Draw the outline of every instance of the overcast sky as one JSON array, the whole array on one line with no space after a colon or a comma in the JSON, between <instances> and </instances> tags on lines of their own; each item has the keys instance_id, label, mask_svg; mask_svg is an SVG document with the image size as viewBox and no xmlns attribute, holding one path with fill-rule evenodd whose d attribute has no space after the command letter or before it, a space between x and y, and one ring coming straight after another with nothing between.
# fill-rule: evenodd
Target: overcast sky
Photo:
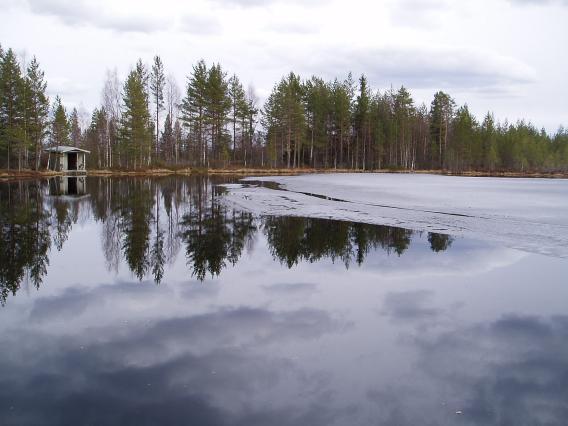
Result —
<instances>
[{"instance_id":1,"label":"overcast sky","mask_svg":"<svg viewBox=\"0 0 568 426\"><path fill-rule=\"evenodd\" d=\"M467 103L480 118L490 109L500 119L526 118L554 132L560 124L568 125L568 0L242 0L193 0L185 2L173 0L0 0L1 22L0 43L30 57L36 55L46 73L50 95L60 94L67 107L81 106L89 111L98 104L106 70L116 67L120 76L124 77L139 57L149 64L155 54L161 55L167 72L174 74L182 89L193 64L202 57L207 63L220 62L227 72L239 75L245 86L252 83L263 100L280 77L292 70L306 78L314 74L330 79L337 77L343 80L350 70L356 75L365 73L374 89L404 86L410 88L417 104L430 103L435 90L448 91L459 104Z\"/></svg>"}]
</instances>

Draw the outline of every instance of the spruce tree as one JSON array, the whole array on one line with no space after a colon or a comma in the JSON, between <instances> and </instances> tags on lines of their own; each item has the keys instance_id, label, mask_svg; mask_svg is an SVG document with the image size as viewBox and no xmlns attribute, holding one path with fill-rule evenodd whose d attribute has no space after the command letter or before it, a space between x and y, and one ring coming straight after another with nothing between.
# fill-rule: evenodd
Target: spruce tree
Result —
<instances>
[{"instance_id":1,"label":"spruce tree","mask_svg":"<svg viewBox=\"0 0 568 426\"><path fill-rule=\"evenodd\" d=\"M148 108L148 97L146 89L147 76L145 70L140 61L139 61L136 68L130 72L124 84L123 93L123 102L124 104L121 122L121 142L126 160L127 164L131 164L135 168L142 166L145 162L145 160L150 161L148 156L152 140L152 133L149 125L150 119L150 114Z\"/></svg>"},{"instance_id":2,"label":"spruce tree","mask_svg":"<svg viewBox=\"0 0 568 426\"><path fill-rule=\"evenodd\" d=\"M362 167L365 171L366 161L366 145L368 140L369 132L370 94L366 77L362 75L359 80L359 94L356 101L354 118L355 124L356 139L355 152L355 169L359 169L359 162L362 150Z\"/></svg>"},{"instance_id":3,"label":"spruce tree","mask_svg":"<svg viewBox=\"0 0 568 426\"><path fill-rule=\"evenodd\" d=\"M457 109L453 125L453 143L448 150L448 165L451 170L461 172L472 164L472 151L476 144L477 124L474 117L470 113L467 104Z\"/></svg>"},{"instance_id":4,"label":"spruce tree","mask_svg":"<svg viewBox=\"0 0 568 426\"><path fill-rule=\"evenodd\" d=\"M70 129L65 108L62 104L59 96L57 96L53 106L53 118L51 128L51 145L56 148L55 170L60 170L60 162L59 147L63 145L68 145L70 141Z\"/></svg>"},{"instance_id":5,"label":"spruce tree","mask_svg":"<svg viewBox=\"0 0 568 426\"><path fill-rule=\"evenodd\" d=\"M70 141L72 146L77 147L81 146L81 134L82 134L79 122L79 117L78 112L76 108L74 108L69 118L70 132Z\"/></svg>"},{"instance_id":6,"label":"spruce tree","mask_svg":"<svg viewBox=\"0 0 568 426\"><path fill-rule=\"evenodd\" d=\"M185 96L182 101L181 110L182 115L181 119L185 127L189 128L190 135L194 140L195 147L199 157L198 164L205 167L207 159L207 144L205 138L205 123L208 100L207 90L208 76L207 67L204 60L200 60L193 68L192 74L189 76Z\"/></svg>"},{"instance_id":7,"label":"spruce tree","mask_svg":"<svg viewBox=\"0 0 568 426\"><path fill-rule=\"evenodd\" d=\"M171 117L169 113L168 113L165 120L164 125L164 129L162 133L162 144L161 142L162 149L162 153L164 154L166 161L170 161L174 156L174 132Z\"/></svg>"},{"instance_id":8,"label":"spruce tree","mask_svg":"<svg viewBox=\"0 0 568 426\"><path fill-rule=\"evenodd\" d=\"M25 92L23 87L25 83L22 77L20 67L13 49L9 49L3 56L1 67L1 89L2 96L0 99L0 148L5 154L7 168L11 168L11 158L13 154L14 147L24 138L23 131L23 125L25 113L24 107L25 101L23 98Z\"/></svg>"}]
</instances>

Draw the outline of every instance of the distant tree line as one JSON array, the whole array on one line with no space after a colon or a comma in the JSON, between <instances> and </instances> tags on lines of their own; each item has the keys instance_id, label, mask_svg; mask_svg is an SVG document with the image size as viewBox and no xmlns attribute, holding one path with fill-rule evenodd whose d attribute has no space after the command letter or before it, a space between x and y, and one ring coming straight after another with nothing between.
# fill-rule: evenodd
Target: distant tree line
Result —
<instances>
[{"instance_id":1,"label":"distant tree line","mask_svg":"<svg viewBox=\"0 0 568 426\"><path fill-rule=\"evenodd\" d=\"M35 57L28 63L19 60L12 49L4 50L0 47L0 168L37 169L42 168L42 149L47 146L72 145L91 150L88 167L97 168L202 167L344 168L356 170L394 169L407 170L425 169L497 171L568 171L568 130L560 127L553 136L523 120L514 123L498 122L490 112L480 121L473 116L466 105L458 106L450 95L441 91L436 93L430 105L417 105L406 88L372 91L364 74L356 82L350 73L345 80L326 81L316 76L306 80L292 72L277 82L262 108L252 86L246 90L236 75L229 76L219 64L208 65L201 59L188 74L186 87L181 92L173 75L167 75L160 56L156 56L149 67L140 59L122 83L116 71L107 72L100 106L93 111L89 120L82 120L76 108L69 113L58 96L51 103L46 93L47 86L44 75Z\"/></svg>"}]
</instances>

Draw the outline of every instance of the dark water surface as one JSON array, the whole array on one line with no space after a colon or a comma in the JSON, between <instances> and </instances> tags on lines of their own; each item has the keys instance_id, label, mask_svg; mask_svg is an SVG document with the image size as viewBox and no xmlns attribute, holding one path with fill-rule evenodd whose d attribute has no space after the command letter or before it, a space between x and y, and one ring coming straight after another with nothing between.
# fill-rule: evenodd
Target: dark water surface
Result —
<instances>
[{"instance_id":1,"label":"dark water surface","mask_svg":"<svg viewBox=\"0 0 568 426\"><path fill-rule=\"evenodd\" d=\"M0 184L0 425L13 425L365 425L568 425L568 261L504 248L483 242L389 227L316 219L254 216L225 206L222 188L213 185L233 179L175 178L97 178L44 181L23 181Z\"/></svg>"}]
</instances>

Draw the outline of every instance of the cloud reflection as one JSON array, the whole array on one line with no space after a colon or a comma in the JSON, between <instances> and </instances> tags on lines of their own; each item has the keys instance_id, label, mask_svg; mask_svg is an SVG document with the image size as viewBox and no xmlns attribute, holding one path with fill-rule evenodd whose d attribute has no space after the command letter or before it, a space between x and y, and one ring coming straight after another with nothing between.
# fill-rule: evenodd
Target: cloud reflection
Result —
<instances>
[{"instance_id":1,"label":"cloud reflection","mask_svg":"<svg viewBox=\"0 0 568 426\"><path fill-rule=\"evenodd\" d=\"M169 318L146 322L132 320L129 326L118 331L122 323L75 329L73 336L59 332L39 333L24 326L3 334L1 340L3 350L0 356L0 424L179 424L180 419L194 425L287 424L327 424L339 414L334 408L325 407L325 392L320 388L307 401L294 397L285 400L296 401L297 406L276 405L272 407L261 403L263 395L282 396L307 385L314 379L318 386L326 384L299 370L279 347L285 342L317 339L327 334L340 333L347 325L344 320L317 309L304 309L281 311L244 307L227 307L202 314ZM60 301L53 298L31 314L46 320L53 317L47 313L49 309L56 310L80 296L78 292L65 294ZM74 306L84 307L87 301Z\"/></svg>"}]
</instances>

